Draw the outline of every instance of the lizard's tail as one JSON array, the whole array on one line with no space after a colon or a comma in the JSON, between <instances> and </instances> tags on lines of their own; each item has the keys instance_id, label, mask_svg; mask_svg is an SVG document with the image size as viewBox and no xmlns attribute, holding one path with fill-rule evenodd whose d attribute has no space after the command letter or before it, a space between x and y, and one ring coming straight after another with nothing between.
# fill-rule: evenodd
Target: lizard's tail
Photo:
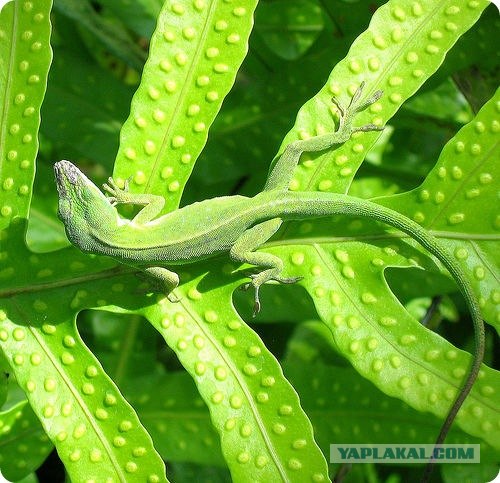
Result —
<instances>
[{"instance_id":1,"label":"lizard's tail","mask_svg":"<svg viewBox=\"0 0 500 483\"><path fill-rule=\"evenodd\" d=\"M435 445L442 444L457 414L478 376L484 355L484 325L479 306L471 285L466 277L462 268L441 244L420 225L400 213L378 204L346 195L327 193L316 193L312 196L306 192L293 192L287 191L283 198L289 200L283 204L291 207L285 209L281 216L285 219L299 219L306 217L340 215L347 215L374 219L389 225L407 234L418 242L433 255L437 257L456 281L466 301L473 321L475 341L475 350L471 366L460 391L451 407L438 435ZM427 482L430 477L435 460L431 460L426 467L422 481Z\"/></svg>"}]
</instances>

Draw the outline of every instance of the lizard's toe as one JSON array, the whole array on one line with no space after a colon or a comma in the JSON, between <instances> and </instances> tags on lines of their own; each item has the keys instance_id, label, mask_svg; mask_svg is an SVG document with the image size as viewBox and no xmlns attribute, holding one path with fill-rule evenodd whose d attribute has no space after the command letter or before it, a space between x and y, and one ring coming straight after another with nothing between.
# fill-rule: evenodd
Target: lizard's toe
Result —
<instances>
[{"instance_id":1,"label":"lizard's toe","mask_svg":"<svg viewBox=\"0 0 500 483\"><path fill-rule=\"evenodd\" d=\"M282 277L275 279L279 282L285 284L292 284L297 282L303 279L303 277L302 276L299 276L295 277Z\"/></svg>"}]
</instances>

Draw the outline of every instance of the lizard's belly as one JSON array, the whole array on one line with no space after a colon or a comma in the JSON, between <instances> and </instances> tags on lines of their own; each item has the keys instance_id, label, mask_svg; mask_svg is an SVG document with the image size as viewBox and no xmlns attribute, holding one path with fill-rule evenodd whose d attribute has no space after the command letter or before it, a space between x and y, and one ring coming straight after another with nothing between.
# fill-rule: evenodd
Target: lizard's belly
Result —
<instances>
[{"instance_id":1,"label":"lizard's belly","mask_svg":"<svg viewBox=\"0 0 500 483\"><path fill-rule=\"evenodd\" d=\"M173 264L204 259L229 251L235 242L246 229L245 223L242 225L238 219L238 222L234 222L211 229L207 226L203 229L202 233L191 237L173 241L172 243L167 243L163 247L159 247L158 254L161 259Z\"/></svg>"}]
</instances>

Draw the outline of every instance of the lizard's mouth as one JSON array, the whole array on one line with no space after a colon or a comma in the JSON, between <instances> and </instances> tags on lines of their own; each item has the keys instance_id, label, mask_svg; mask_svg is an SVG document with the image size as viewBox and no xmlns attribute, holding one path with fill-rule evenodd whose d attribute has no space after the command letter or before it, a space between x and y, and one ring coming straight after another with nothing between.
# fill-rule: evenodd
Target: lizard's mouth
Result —
<instances>
[{"instance_id":1,"label":"lizard's mouth","mask_svg":"<svg viewBox=\"0 0 500 483\"><path fill-rule=\"evenodd\" d=\"M64 178L68 180L71 184L76 185L77 181L82 175L81 171L75 166L70 162L65 160L60 161L55 163L54 168L56 174L56 178L59 179Z\"/></svg>"}]
</instances>

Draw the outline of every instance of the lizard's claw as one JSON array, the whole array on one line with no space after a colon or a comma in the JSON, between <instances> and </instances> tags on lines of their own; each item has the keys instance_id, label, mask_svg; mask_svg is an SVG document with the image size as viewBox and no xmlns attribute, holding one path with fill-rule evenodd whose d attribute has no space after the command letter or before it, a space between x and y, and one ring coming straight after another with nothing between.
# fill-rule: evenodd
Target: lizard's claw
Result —
<instances>
[{"instance_id":1,"label":"lizard's claw","mask_svg":"<svg viewBox=\"0 0 500 483\"><path fill-rule=\"evenodd\" d=\"M274 281L285 284L292 284L297 282L303 279L303 276L293 277L282 277L278 275L273 275L269 277L262 279L262 272L255 274L250 274L248 275L252 282L248 282L241 286L241 290L248 290L252 285L255 291L254 296L254 303L253 318L260 312L261 306L259 295L259 290L261 285L265 283L270 281Z\"/></svg>"},{"instance_id":2,"label":"lizard's claw","mask_svg":"<svg viewBox=\"0 0 500 483\"><path fill-rule=\"evenodd\" d=\"M120 189L116 184L113 178L109 177L108 180L108 182L103 184L103 190L111 194L115 195L117 191L121 190Z\"/></svg>"},{"instance_id":3,"label":"lizard's claw","mask_svg":"<svg viewBox=\"0 0 500 483\"><path fill-rule=\"evenodd\" d=\"M260 312L261 306L259 296L259 291L260 285L254 285L255 289L254 298L254 306L252 316L254 319L259 312Z\"/></svg>"},{"instance_id":4,"label":"lizard's claw","mask_svg":"<svg viewBox=\"0 0 500 483\"><path fill-rule=\"evenodd\" d=\"M260 312L261 306L259 298L259 289L260 285L257 285L251 282L247 282L240 287L240 289L245 291L249 289L249 288L253 286L255 290L254 297L254 305L252 317L254 317ZM249 275L250 278L255 278L255 275Z\"/></svg>"},{"instance_id":5,"label":"lizard's claw","mask_svg":"<svg viewBox=\"0 0 500 483\"><path fill-rule=\"evenodd\" d=\"M297 282L303 279L303 277L302 276L298 276L296 277L290 277L286 278L284 277L276 278L275 280L281 283L286 284L292 284Z\"/></svg>"},{"instance_id":6,"label":"lizard's claw","mask_svg":"<svg viewBox=\"0 0 500 483\"><path fill-rule=\"evenodd\" d=\"M271 277L264 281L266 282L258 283L260 284L270 281L274 281L285 284L290 284L295 283L298 281L302 280L303 278L302 276L294 277L289 277L273 276ZM255 273L257 274L248 274L248 277L253 280L255 279L259 279L260 273ZM253 283L246 283L244 287L245 291Z\"/></svg>"},{"instance_id":7,"label":"lizard's claw","mask_svg":"<svg viewBox=\"0 0 500 483\"><path fill-rule=\"evenodd\" d=\"M254 302L254 307L252 316L254 319L259 312L260 312L261 306L260 301L258 298L258 296L256 296L256 298Z\"/></svg>"}]
</instances>

